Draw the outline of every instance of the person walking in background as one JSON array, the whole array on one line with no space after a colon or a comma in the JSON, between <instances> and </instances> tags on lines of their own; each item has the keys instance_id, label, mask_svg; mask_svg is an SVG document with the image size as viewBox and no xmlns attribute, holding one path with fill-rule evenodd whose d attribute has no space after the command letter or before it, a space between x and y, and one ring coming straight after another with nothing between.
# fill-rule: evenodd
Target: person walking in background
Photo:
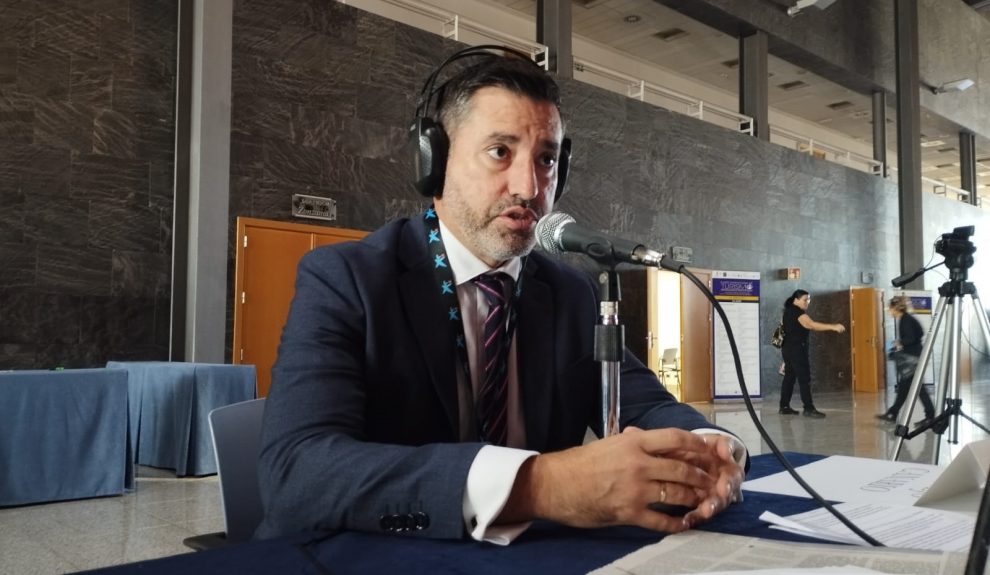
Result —
<instances>
[{"instance_id":1,"label":"person walking in background","mask_svg":"<svg viewBox=\"0 0 990 575\"><path fill-rule=\"evenodd\" d=\"M877 415L877 418L889 422L896 421L900 410L906 400L922 349L923 328L915 317L907 311L909 299L905 296L895 296L889 301L888 310L895 323L895 334L900 335L893 343L890 356L895 362L896 372L895 401L885 413ZM935 408L926 387L922 384L920 388L920 398L924 407L925 419L916 423L916 426L926 425L935 415Z\"/></svg>"},{"instance_id":2,"label":"person walking in background","mask_svg":"<svg viewBox=\"0 0 990 575\"><path fill-rule=\"evenodd\" d=\"M795 380L798 380L803 407L803 415L815 418L824 418L825 414L815 409L810 388L810 368L808 354L808 336L810 331L834 331L840 333L846 332L842 324L830 324L815 322L806 312L811 299L808 291L798 289L785 301L783 314L784 340L781 349L785 365L781 389L779 413L785 415L795 415L800 412L789 407Z\"/></svg>"}]
</instances>

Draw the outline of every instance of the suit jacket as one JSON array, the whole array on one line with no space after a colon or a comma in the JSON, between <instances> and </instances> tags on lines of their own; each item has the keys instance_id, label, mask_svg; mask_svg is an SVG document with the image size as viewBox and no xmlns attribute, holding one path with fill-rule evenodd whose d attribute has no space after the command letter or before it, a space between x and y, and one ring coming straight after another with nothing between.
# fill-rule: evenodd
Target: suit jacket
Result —
<instances>
[{"instance_id":1,"label":"suit jacket","mask_svg":"<svg viewBox=\"0 0 990 575\"><path fill-rule=\"evenodd\" d=\"M313 529L343 529L396 532L405 520L409 534L440 538L463 537L462 500L469 468L482 443L460 443L454 329L441 302L425 240L426 229L422 218L392 222L359 242L329 246L312 251L299 264L295 294L282 336L265 410L259 473L265 516L256 536L265 537ZM516 329L518 374L528 448L545 453L581 444L588 426L601 435L600 366L593 359L594 329L599 314L595 287L586 275L534 251L525 267ZM680 403L661 387L655 375L626 350L621 372L620 414L621 426L713 428L695 409Z\"/></svg>"}]
</instances>

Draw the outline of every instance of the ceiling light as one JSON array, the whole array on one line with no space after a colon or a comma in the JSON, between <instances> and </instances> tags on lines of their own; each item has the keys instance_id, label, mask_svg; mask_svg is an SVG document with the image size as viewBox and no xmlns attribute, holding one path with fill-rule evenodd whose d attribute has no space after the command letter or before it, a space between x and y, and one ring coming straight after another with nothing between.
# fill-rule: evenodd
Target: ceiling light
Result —
<instances>
[{"instance_id":1,"label":"ceiling light","mask_svg":"<svg viewBox=\"0 0 990 575\"><path fill-rule=\"evenodd\" d=\"M778 85L778 88L787 91L798 89L807 86L805 82L799 80L788 82Z\"/></svg>"},{"instance_id":2,"label":"ceiling light","mask_svg":"<svg viewBox=\"0 0 990 575\"><path fill-rule=\"evenodd\" d=\"M946 82L936 87L930 87L933 94L940 94L950 92L961 92L975 85L975 81L969 78L962 78L962 79Z\"/></svg>"},{"instance_id":3,"label":"ceiling light","mask_svg":"<svg viewBox=\"0 0 990 575\"><path fill-rule=\"evenodd\" d=\"M834 0L797 0L797 2L786 11L789 16L793 17L805 9L812 6L823 10L827 8L836 1Z\"/></svg>"},{"instance_id":4,"label":"ceiling light","mask_svg":"<svg viewBox=\"0 0 990 575\"><path fill-rule=\"evenodd\" d=\"M635 14L631 14L624 17L624 21L631 24L640 22L642 19L639 15Z\"/></svg>"},{"instance_id":5,"label":"ceiling light","mask_svg":"<svg viewBox=\"0 0 990 575\"><path fill-rule=\"evenodd\" d=\"M669 42L680 38L689 34L684 30L679 28L674 27L655 33L654 36L662 40Z\"/></svg>"},{"instance_id":6,"label":"ceiling light","mask_svg":"<svg viewBox=\"0 0 990 575\"><path fill-rule=\"evenodd\" d=\"M835 111L838 111L849 108L854 106L853 102L842 100L844 101L835 102L827 105L827 107Z\"/></svg>"},{"instance_id":7,"label":"ceiling light","mask_svg":"<svg viewBox=\"0 0 990 575\"><path fill-rule=\"evenodd\" d=\"M933 140L925 142L921 142L920 146L924 148L934 147L943 145L946 143L942 140Z\"/></svg>"}]
</instances>

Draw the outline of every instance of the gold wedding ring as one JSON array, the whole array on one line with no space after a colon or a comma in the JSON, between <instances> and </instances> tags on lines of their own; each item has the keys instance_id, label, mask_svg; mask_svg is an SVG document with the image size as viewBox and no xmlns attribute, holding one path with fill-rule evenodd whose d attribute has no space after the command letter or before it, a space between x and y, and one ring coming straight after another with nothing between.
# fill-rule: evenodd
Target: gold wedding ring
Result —
<instances>
[{"instance_id":1,"label":"gold wedding ring","mask_svg":"<svg viewBox=\"0 0 990 575\"><path fill-rule=\"evenodd\" d=\"M665 503L667 496L667 487L666 483L661 482L661 488L657 502L662 504Z\"/></svg>"}]
</instances>

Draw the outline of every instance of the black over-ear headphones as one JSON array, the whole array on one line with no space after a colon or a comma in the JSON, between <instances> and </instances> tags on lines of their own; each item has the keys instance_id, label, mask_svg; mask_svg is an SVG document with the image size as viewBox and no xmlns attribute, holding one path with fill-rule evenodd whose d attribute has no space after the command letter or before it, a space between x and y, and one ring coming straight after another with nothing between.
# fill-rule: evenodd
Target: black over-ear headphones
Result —
<instances>
[{"instance_id":1,"label":"black over-ear headphones","mask_svg":"<svg viewBox=\"0 0 990 575\"><path fill-rule=\"evenodd\" d=\"M508 47L495 45L480 45L461 50L453 54L440 64L426 79L417 101L416 117L410 129L410 139L415 147L413 160L415 172L414 187L422 195L428 197L439 197L442 193L447 158L449 150L449 139L439 121L429 116L429 108L436 95L444 90L446 81L438 87L434 87L442 70L453 62L464 58L477 57L490 59L504 57L495 51L517 56L544 71L528 54ZM565 188L571 150L571 142L569 138L563 138L557 165L557 185L554 198L555 203L559 200Z\"/></svg>"}]
</instances>

